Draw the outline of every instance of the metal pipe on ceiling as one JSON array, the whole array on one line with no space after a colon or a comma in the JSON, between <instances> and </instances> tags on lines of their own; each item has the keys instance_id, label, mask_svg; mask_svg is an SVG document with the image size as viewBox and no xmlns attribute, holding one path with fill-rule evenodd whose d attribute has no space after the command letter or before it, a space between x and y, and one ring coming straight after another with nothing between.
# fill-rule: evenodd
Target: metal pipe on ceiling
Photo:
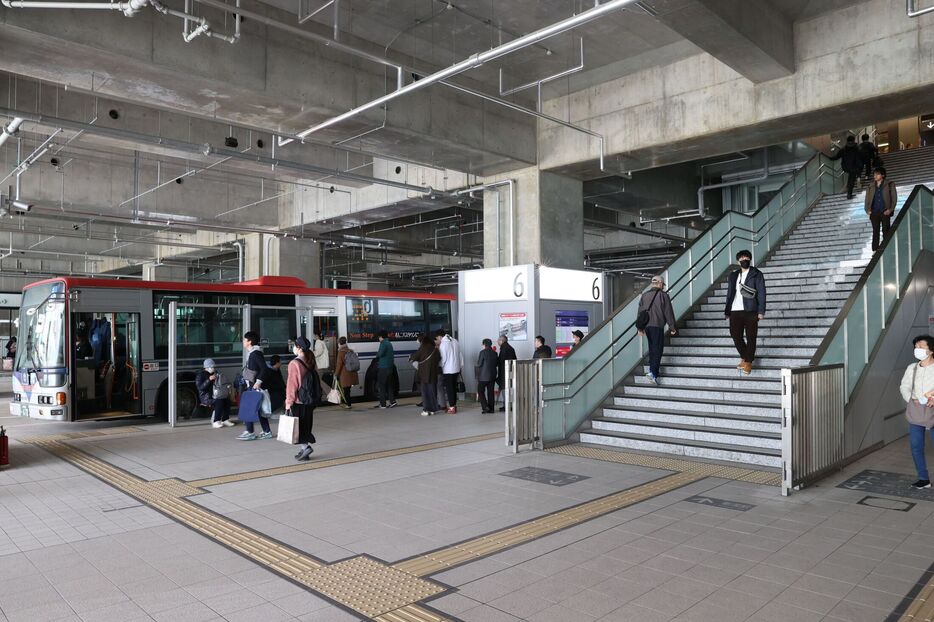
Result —
<instances>
[{"instance_id":1,"label":"metal pipe on ceiling","mask_svg":"<svg viewBox=\"0 0 934 622\"><path fill-rule=\"evenodd\" d=\"M25 120L21 117L14 117L9 123L1 126L2 130L0 130L0 147L19 130L19 128Z\"/></svg>"},{"instance_id":2,"label":"metal pipe on ceiling","mask_svg":"<svg viewBox=\"0 0 934 622\"><path fill-rule=\"evenodd\" d=\"M377 98L298 133L298 138L303 138L331 126L351 118L363 112L385 104L399 97L420 90L529 46L587 23L634 2L636 0L610 0L592 8L481 53L476 53L464 60L439 71L432 73L381 97ZM217 0L198 0L214 3Z\"/></svg>"},{"instance_id":3,"label":"metal pipe on ceiling","mask_svg":"<svg viewBox=\"0 0 934 622\"><path fill-rule=\"evenodd\" d=\"M318 166L279 159L256 154L245 154L232 150L139 133L134 131L105 127L82 122L29 113L0 107L0 115L12 117L20 117L27 121L43 125L84 131L88 133L163 147L167 147L203 156L216 155L304 172L331 176L367 184L383 185L425 194L444 196L449 193L435 190L429 186L421 186Z\"/></svg>"},{"instance_id":4,"label":"metal pipe on ceiling","mask_svg":"<svg viewBox=\"0 0 934 622\"><path fill-rule=\"evenodd\" d=\"M25 0L0 0L3 6L7 8L31 8L77 10L120 10L125 16L130 17L134 15L147 4L149 0L130 0L126 2L68 2Z\"/></svg>"},{"instance_id":5,"label":"metal pipe on ceiling","mask_svg":"<svg viewBox=\"0 0 934 622\"><path fill-rule=\"evenodd\" d=\"M237 248L238 258L238 282L243 282L244 278L245 263L244 254L245 254L244 243L240 240L234 240L231 244Z\"/></svg>"},{"instance_id":6,"label":"metal pipe on ceiling","mask_svg":"<svg viewBox=\"0 0 934 622\"><path fill-rule=\"evenodd\" d=\"M934 6L923 9L916 9L916 0L907 0L907 4L906 13L909 18L913 18L934 11Z\"/></svg>"},{"instance_id":7,"label":"metal pipe on ceiling","mask_svg":"<svg viewBox=\"0 0 934 622\"><path fill-rule=\"evenodd\" d=\"M670 219L656 219L659 220L667 220L685 218L697 216L703 218L707 215L704 202L704 192L708 190L719 189L741 185L747 183L766 180L771 175L769 164L769 152L768 147L763 149L763 170L761 174L753 177L714 184L700 186L697 192L698 204L697 213L678 216ZM653 222L651 221L641 221L644 222Z\"/></svg>"}]
</instances>

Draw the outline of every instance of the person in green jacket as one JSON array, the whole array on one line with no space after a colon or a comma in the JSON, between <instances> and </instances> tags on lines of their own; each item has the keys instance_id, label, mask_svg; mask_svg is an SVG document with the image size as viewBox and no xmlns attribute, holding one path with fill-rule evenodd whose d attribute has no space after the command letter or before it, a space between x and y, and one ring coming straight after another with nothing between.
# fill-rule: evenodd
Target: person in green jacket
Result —
<instances>
[{"instance_id":1,"label":"person in green jacket","mask_svg":"<svg viewBox=\"0 0 934 622\"><path fill-rule=\"evenodd\" d=\"M376 357L377 373L377 385L379 404L375 407L381 409L394 408L397 404L393 390L392 382L393 372L395 367L394 360L394 349L389 339L387 331L383 330L378 333L378 339L380 343Z\"/></svg>"}]
</instances>

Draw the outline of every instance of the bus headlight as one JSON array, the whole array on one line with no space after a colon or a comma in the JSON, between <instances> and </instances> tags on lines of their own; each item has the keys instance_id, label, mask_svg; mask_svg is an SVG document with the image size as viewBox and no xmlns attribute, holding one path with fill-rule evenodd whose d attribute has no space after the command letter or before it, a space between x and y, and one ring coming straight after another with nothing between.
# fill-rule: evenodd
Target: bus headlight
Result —
<instances>
[{"instance_id":1,"label":"bus headlight","mask_svg":"<svg viewBox=\"0 0 934 622\"><path fill-rule=\"evenodd\" d=\"M56 394L56 404L62 406L66 404L66 393L64 392L59 392L57 393Z\"/></svg>"}]
</instances>

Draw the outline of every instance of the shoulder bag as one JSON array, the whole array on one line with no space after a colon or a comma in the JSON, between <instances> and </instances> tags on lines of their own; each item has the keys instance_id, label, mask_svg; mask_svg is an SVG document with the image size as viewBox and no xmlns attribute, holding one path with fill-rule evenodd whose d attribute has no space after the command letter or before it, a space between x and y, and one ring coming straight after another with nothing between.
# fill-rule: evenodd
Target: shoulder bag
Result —
<instances>
[{"instance_id":1,"label":"shoulder bag","mask_svg":"<svg viewBox=\"0 0 934 622\"><path fill-rule=\"evenodd\" d=\"M906 409L905 416L909 423L915 425L922 426L926 429L931 429L934 425L934 407L930 408L926 406L916 402L910 396ZM917 377L918 364L914 364L911 395L913 396Z\"/></svg>"},{"instance_id":2,"label":"shoulder bag","mask_svg":"<svg viewBox=\"0 0 934 622\"><path fill-rule=\"evenodd\" d=\"M649 305L647 306L645 310L639 311L635 323L637 330L642 331L647 327L650 320L649 309L651 309L657 297L661 290L657 289L652 298Z\"/></svg>"}]
</instances>

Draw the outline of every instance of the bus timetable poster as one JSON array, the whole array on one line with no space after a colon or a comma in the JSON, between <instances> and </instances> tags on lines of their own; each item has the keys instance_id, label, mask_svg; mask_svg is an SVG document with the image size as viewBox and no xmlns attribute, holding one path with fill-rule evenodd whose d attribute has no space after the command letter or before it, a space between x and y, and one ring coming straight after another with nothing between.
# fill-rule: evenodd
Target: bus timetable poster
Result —
<instances>
[{"instance_id":1,"label":"bus timetable poster","mask_svg":"<svg viewBox=\"0 0 934 622\"><path fill-rule=\"evenodd\" d=\"M589 333L589 312L585 310L570 310L564 311L560 310L555 312L555 316L556 336L555 341L556 345L573 343L573 331L579 330L585 335Z\"/></svg>"}]
</instances>

